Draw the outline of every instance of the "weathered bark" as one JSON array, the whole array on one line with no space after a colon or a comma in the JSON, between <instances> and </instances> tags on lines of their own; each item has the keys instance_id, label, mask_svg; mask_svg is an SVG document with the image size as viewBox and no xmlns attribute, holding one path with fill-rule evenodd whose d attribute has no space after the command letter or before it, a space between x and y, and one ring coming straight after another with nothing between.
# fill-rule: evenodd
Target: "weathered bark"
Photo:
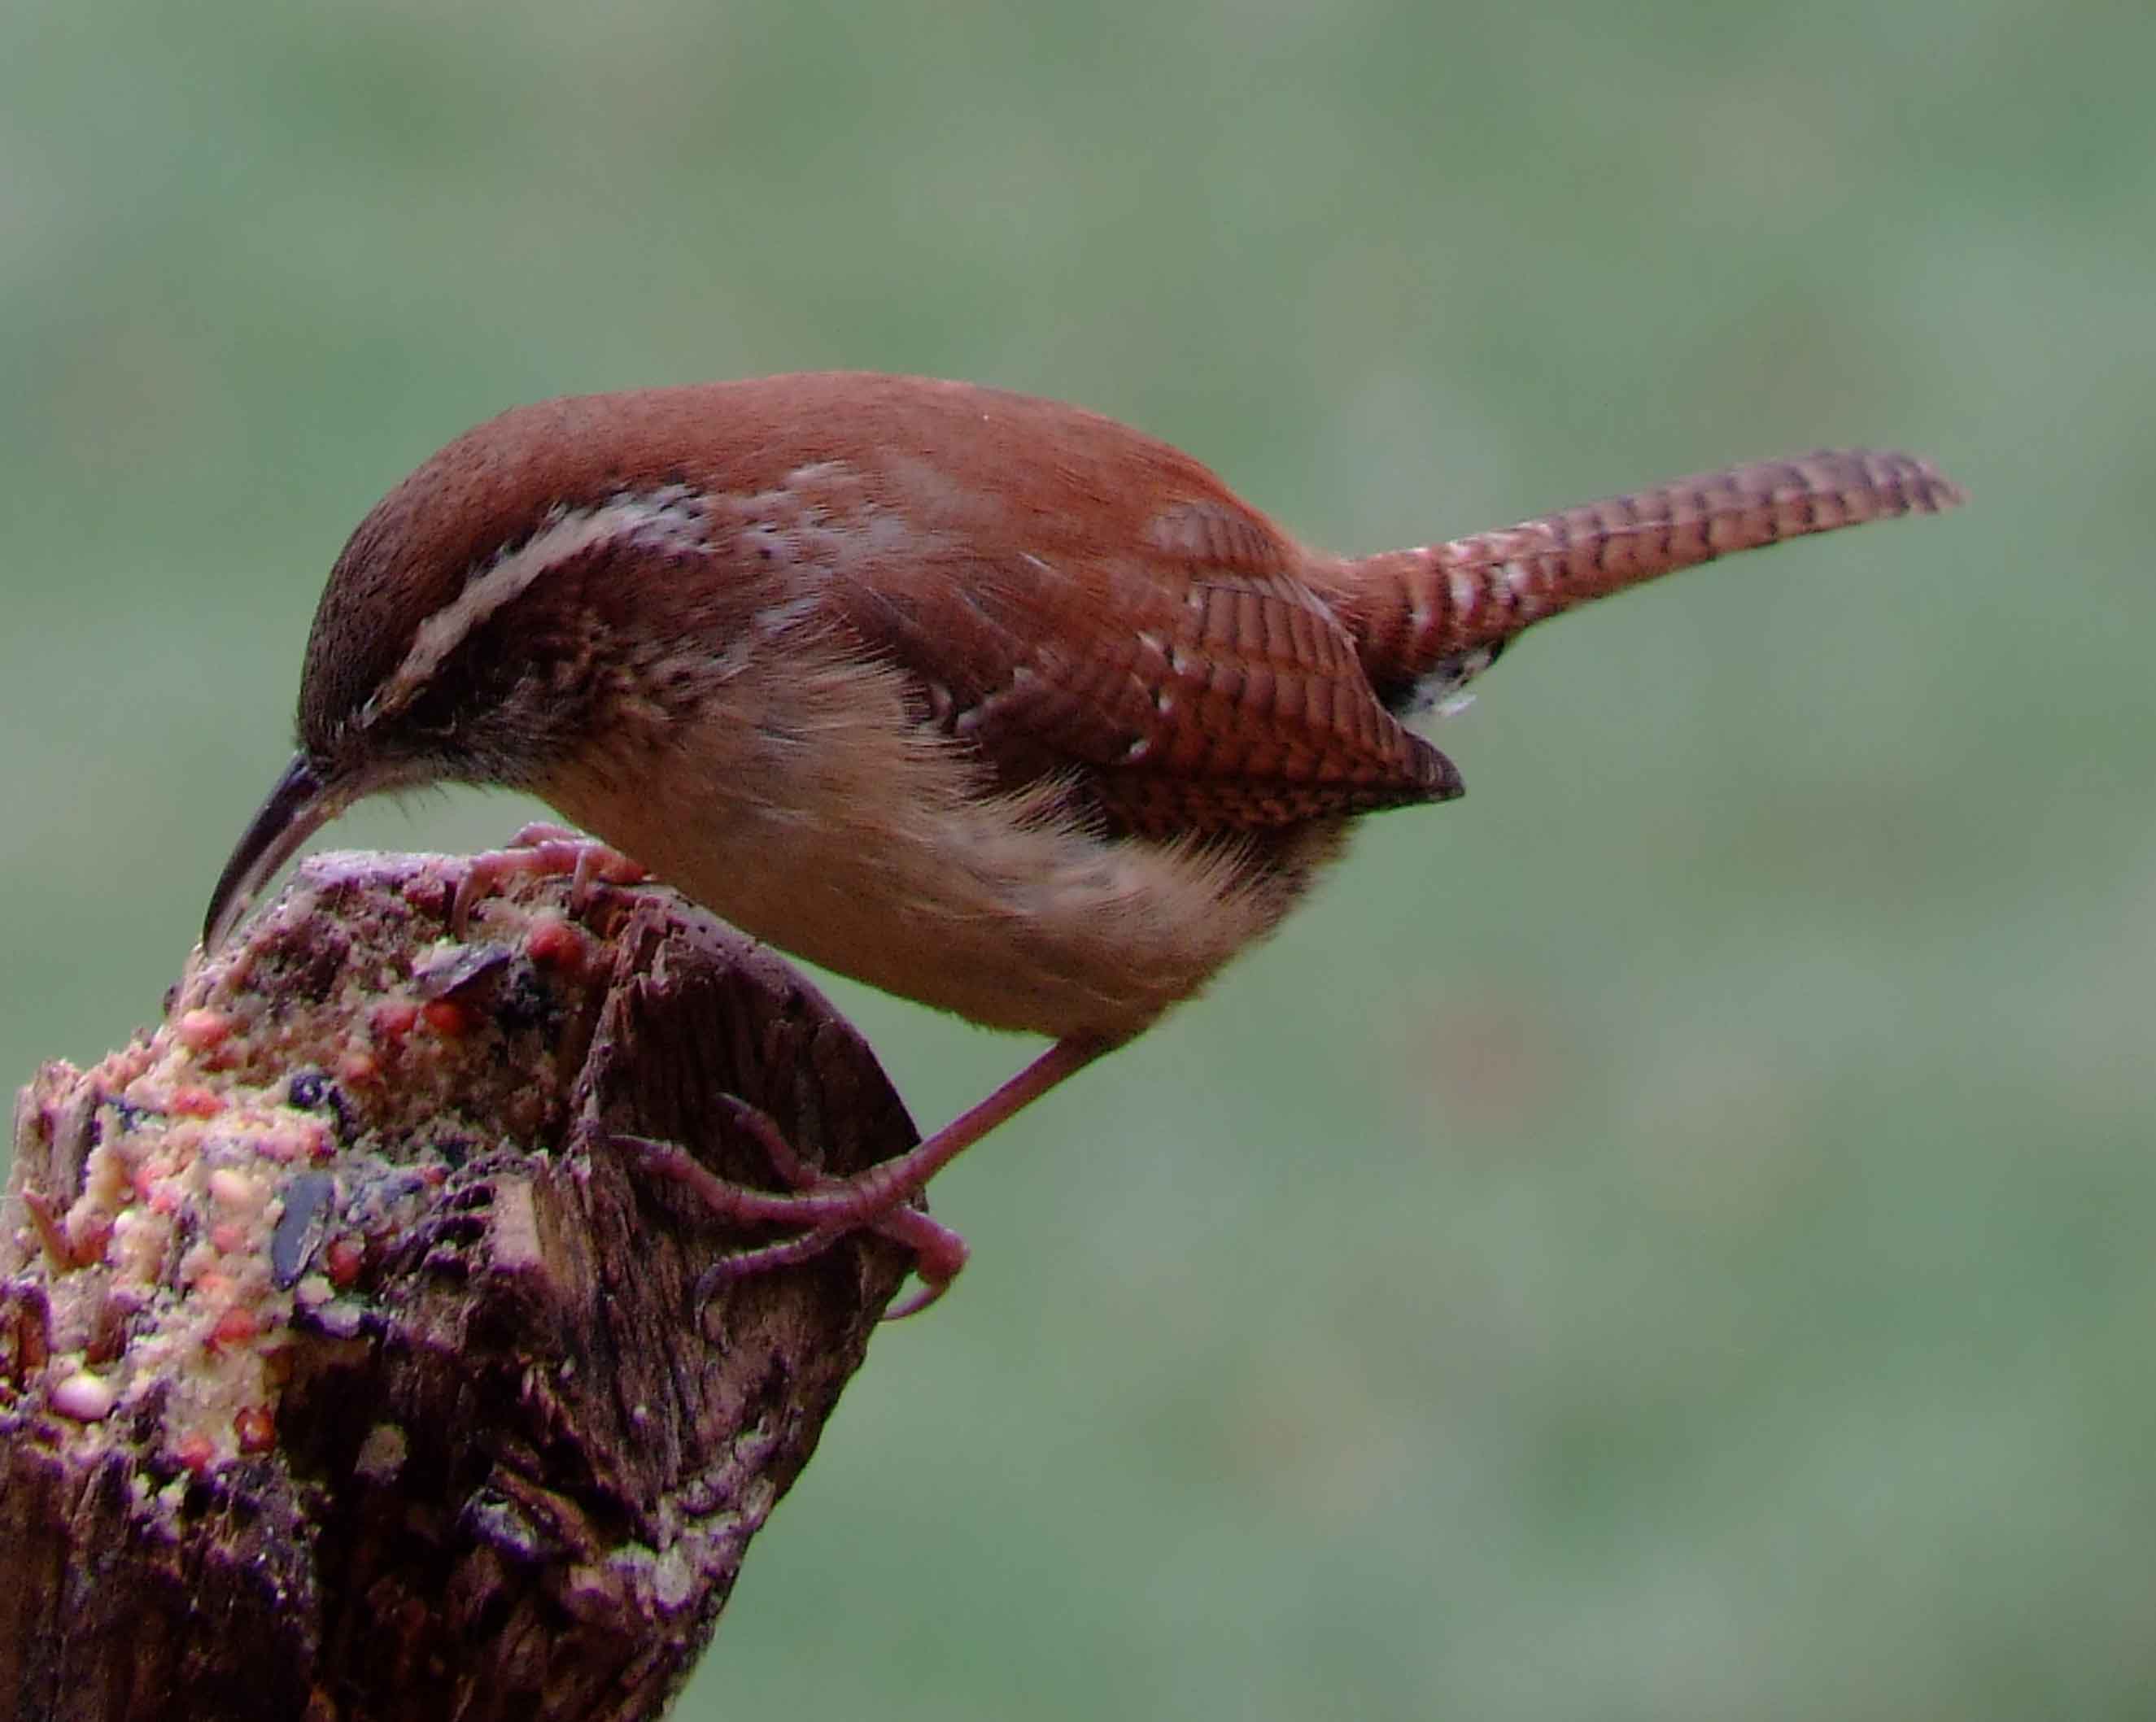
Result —
<instances>
[{"instance_id":1,"label":"weathered bark","mask_svg":"<svg viewBox=\"0 0 2156 1722\"><path fill-rule=\"evenodd\" d=\"M713 1099L736 1094L768 1113L816 1161L842 1171L909 1146L914 1131L862 1042L782 962L661 890L609 891L568 923L562 881L527 880L482 906L467 940L446 933L457 863L380 856L320 858L231 950L186 976L160 1029L87 1073L50 1065L23 1094L0 1259L0 1719L593 1719L655 1714L708 1639L750 1540L800 1469L906 1267L904 1253L875 1238L847 1243L804 1266L727 1285L695 1317L699 1274L744 1240L715 1226L680 1186L650 1176L593 1125L681 1140L722 1174L769 1182L762 1157Z\"/></svg>"}]
</instances>

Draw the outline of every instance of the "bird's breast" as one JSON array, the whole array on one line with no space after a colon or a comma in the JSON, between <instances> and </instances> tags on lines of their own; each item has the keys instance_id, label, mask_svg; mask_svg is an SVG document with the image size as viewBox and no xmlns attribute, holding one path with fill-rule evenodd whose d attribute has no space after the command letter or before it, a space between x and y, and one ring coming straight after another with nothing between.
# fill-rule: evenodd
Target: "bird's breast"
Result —
<instances>
[{"instance_id":1,"label":"bird's breast","mask_svg":"<svg viewBox=\"0 0 2156 1722\"><path fill-rule=\"evenodd\" d=\"M560 811L741 929L808 961L994 1028L1116 1039L1134 1033L1202 985L1237 951L1269 930L1294 898L1266 860L1238 846L1111 837L1071 816L1054 781L1014 792L994 790L958 745L920 724L889 669L837 654L794 653L744 665L690 715L654 725L608 725L603 740L560 764L539 790Z\"/></svg>"}]
</instances>

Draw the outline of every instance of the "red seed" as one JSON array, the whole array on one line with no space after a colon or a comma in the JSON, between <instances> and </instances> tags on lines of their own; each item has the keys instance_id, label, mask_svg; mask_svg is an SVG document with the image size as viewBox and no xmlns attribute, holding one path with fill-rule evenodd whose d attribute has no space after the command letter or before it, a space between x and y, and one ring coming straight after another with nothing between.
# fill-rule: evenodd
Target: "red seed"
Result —
<instances>
[{"instance_id":1,"label":"red seed","mask_svg":"<svg viewBox=\"0 0 2156 1722\"><path fill-rule=\"evenodd\" d=\"M215 1116L225 1110L227 1103L224 1098L199 1086L186 1085L174 1089L167 1099L165 1109L170 1114L203 1118Z\"/></svg>"},{"instance_id":2,"label":"red seed","mask_svg":"<svg viewBox=\"0 0 2156 1722\"><path fill-rule=\"evenodd\" d=\"M449 1039L460 1039L470 1034L478 1025L478 1016L472 1007L459 1000L441 999L427 1002L421 1013L429 1028L439 1036Z\"/></svg>"},{"instance_id":3,"label":"red seed","mask_svg":"<svg viewBox=\"0 0 2156 1722\"><path fill-rule=\"evenodd\" d=\"M258 1454L273 1450L275 1444L275 1429L274 1417L267 1407L254 1406L243 1408L234 1416L234 1431L242 1453Z\"/></svg>"},{"instance_id":4,"label":"red seed","mask_svg":"<svg viewBox=\"0 0 2156 1722\"><path fill-rule=\"evenodd\" d=\"M261 1323L255 1311L248 1306L234 1305L223 1310L213 1327L208 1341L212 1348L242 1345L252 1340L260 1331Z\"/></svg>"},{"instance_id":5,"label":"red seed","mask_svg":"<svg viewBox=\"0 0 2156 1722\"><path fill-rule=\"evenodd\" d=\"M248 1229L242 1222L223 1222L213 1226L208 1234L211 1243L218 1252L227 1254L239 1253L246 1248L248 1241Z\"/></svg>"},{"instance_id":6,"label":"red seed","mask_svg":"<svg viewBox=\"0 0 2156 1722\"><path fill-rule=\"evenodd\" d=\"M536 918L529 927L525 940L527 955L537 964L573 972L581 967L585 954L585 939L567 920L559 916L547 915Z\"/></svg>"},{"instance_id":7,"label":"red seed","mask_svg":"<svg viewBox=\"0 0 2156 1722\"><path fill-rule=\"evenodd\" d=\"M406 1037L418 1021L419 1007L408 1000L386 1000L377 1003L368 1012L369 1030L378 1038L393 1044Z\"/></svg>"},{"instance_id":8,"label":"red seed","mask_svg":"<svg viewBox=\"0 0 2156 1722\"><path fill-rule=\"evenodd\" d=\"M350 1289L359 1280L364 1264L364 1248L357 1240L346 1237L341 1237L330 1241L323 1253L325 1271L332 1285L340 1290Z\"/></svg>"},{"instance_id":9,"label":"red seed","mask_svg":"<svg viewBox=\"0 0 2156 1722\"><path fill-rule=\"evenodd\" d=\"M178 1038L189 1050L199 1053L217 1047L229 1037L234 1026L233 1019L223 1012L205 1008L193 1008L182 1013L174 1028Z\"/></svg>"},{"instance_id":10,"label":"red seed","mask_svg":"<svg viewBox=\"0 0 2156 1722\"><path fill-rule=\"evenodd\" d=\"M207 1436L198 1433L184 1436L173 1446L173 1456L181 1465L198 1476L205 1474L213 1468L216 1455L213 1445Z\"/></svg>"}]
</instances>

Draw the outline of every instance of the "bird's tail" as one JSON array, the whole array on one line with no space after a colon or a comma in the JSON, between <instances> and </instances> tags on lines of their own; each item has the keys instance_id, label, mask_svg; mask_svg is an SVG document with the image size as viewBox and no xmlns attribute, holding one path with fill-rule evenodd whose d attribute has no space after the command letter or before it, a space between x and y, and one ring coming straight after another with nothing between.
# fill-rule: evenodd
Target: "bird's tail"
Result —
<instances>
[{"instance_id":1,"label":"bird's tail","mask_svg":"<svg viewBox=\"0 0 2156 1722\"><path fill-rule=\"evenodd\" d=\"M1964 493L1928 462L1902 453L1823 449L1791 459L1750 463L1543 515L1509 529L1341 563L1329 596L1346 614L1373 684L1390 703L1406 703L1424 683L1462 680L1528 625L1584 602L1726 554L1881 518L1941 511L1964 500Z\"/></svg>"}]
</instances>

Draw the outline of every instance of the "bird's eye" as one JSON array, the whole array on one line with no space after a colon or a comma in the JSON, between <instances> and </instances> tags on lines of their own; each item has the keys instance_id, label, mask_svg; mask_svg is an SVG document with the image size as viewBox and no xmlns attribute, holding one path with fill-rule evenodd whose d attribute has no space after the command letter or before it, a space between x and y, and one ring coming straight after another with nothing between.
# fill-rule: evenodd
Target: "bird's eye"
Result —
<instances>
[{"instance_id":1,"label":"bird's eye","mask_svg":"<svg viewBox=\"0 0 2156 1722\"><path fill-rule=\"evenodd\" d=\"M462 721L462 703L450 689L442 687L439 677L436 682L422 689L398 714L398 728L408 735L434 741L454 736Z\"/></svg>"}]
</instances>

